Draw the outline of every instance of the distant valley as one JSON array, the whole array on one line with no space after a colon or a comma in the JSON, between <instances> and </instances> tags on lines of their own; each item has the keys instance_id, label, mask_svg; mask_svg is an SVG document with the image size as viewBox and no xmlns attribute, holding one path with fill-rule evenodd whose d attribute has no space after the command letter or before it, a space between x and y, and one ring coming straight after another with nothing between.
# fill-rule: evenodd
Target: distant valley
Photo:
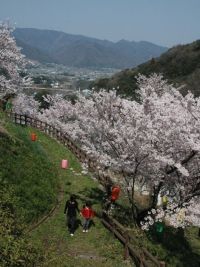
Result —
<instances>
[{"instance_id":1,"label":"distant valley","mask_svg":"<svg viewBox=\"0 0 200 267\"><path fill-rule=\"evenodd\" d=\"M58 31L48 30L42 30L30 28L17 28L13 33L17 43L22 49L22 53L26 55L30 59L43 63L53 63L62 64L70 67L93 68L115 68L122 69L136 66L152 58L156 58L166 51L169 48L156 45L150 42L142 41L138 42L122 40L115 43L110 41L97 39L78 35L73 35Z\"/></svg>"}]
</instances>

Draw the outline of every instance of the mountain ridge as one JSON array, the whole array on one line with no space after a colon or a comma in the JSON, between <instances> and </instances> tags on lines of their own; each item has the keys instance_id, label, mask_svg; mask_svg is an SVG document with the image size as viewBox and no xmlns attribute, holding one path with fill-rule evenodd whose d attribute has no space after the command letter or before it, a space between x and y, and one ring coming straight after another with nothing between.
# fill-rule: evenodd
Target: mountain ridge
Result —
<instances>
[{"instance_id":1,"label":"mountain ridge","mask_svg":"<svg viewBox=\"0 0 200 267\"><path fill-rule=\"evenodd\" d=\"M124 95L132 97L138 99L135 93L137 89L136 77L137 77L139 73L148 76L154 73L162 73L163 77L176 86L185 85L181 92L185 94L189 91L193 92L195 96L200 96L200 40L197 40L189 44L174 46L157 58L153 58L150 60L133 68L123 70L117 73L109 79L101 79L94 82L91 86L97 89L102 88L108 89L117 88L118 93Z\"/></svg>"},{"instance_id":2,"label":"mountain ridge","mask_svg":"<svg viewBox=\"0 0 200 267\"><path fill-rule=\"evenodd\" d=\"M17 28L13 33L14 36L18 45L22 46L22 51L28 58L36 60L42 63L46 62L51 63L56 63L69 66L82 67L105 67L122 68L133 67L144 62L152 57L157 57L169 48L164 47L145 41L136 42L134 41L120 40L116 42L89 37L82 35L77 35L65 33L61 31L49 30L44 30L32 28Z\"/></svg>"}]
</instances>

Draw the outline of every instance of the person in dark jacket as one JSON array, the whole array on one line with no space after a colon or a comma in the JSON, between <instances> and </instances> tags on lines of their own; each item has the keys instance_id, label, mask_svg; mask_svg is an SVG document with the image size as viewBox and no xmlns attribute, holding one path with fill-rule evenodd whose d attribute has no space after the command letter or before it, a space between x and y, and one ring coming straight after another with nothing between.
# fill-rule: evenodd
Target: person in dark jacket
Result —
<instances>
[{"instance_id":1,"label":"person in dark jacket","mask_svg":"<svg viewBox=\"0 0 200 267\"><path fill-rule=\"evenodd\" d=\"M64 211L64 215L65 213L67 217L67 223L69 232L71 236L73 236L75 231L76 223L76 218L77 212L79 212L78 204L76 200L74 195L71 195L69 200L66 203Z\"/></svg>"}]
</instances>

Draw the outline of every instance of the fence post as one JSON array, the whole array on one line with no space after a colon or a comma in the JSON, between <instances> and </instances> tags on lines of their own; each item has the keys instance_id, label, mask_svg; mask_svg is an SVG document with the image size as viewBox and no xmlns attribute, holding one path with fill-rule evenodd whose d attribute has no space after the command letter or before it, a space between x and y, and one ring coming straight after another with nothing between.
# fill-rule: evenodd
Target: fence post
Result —
<instances>
[{"instance_id":1,"label":"fence post","mask_svg":"<svg viewBox=\"0 0 200 267\"><path fill-rule=\"evenodd\" d=\"M88 158L88 168L90 171L91 167L91 160L92 159Z\"/></svg>"},{"instance_id":2,"label":"fence post","mask_svg":"<svg viewBox=\"0 0 200 267\"><path fill-rule=\"evenodd\" d=\"M25 114L24 118L25 122L25 126L27 126L27 115Z\"/></svg>"},{"instance_id":3,"label":"fence post","mask_svg":"<svg viewBox=\"0 0 200 267\"><path fill-rule=\"evenodd\" d=\"M125 234L125 241L124 256L124 260L127 260L129 256L129 246L128 248L129 240L129 236L127 231L123 234Z\"/></svg>"},{"instance_id":4,"label":"fence post","mask_svg":"<svg viewBox=\"0 0 200 267\"><path fill-rule=\"evenodd\" d=\"M143 261L144 259L144 253L142 251L140 254L140 267L144 267Z\"/></svg>"}]
</instances>

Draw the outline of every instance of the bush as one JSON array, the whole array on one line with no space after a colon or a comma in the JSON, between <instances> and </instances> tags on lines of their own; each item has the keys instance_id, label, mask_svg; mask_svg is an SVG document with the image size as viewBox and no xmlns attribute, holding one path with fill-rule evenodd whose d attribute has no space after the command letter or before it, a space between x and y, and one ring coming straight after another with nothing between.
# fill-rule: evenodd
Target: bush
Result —
<instances>
[{"instance_id":1,"label":"bush","mask_svg":"<svg viewBox=\"0 0 200 267\"><path fill-rule=\"evenodd\" d=\"M0 196L0 266L5 267L10 266L8 267L27 266L34 266L36 262L42 259L40 253L27 239L24 234L24 226L21 219L18 216L15 209L15 206L17 202L17 199L14 195L13 190L9 189L11 188L2 184L1 183Z\"/></svg>"}]
</instances>

